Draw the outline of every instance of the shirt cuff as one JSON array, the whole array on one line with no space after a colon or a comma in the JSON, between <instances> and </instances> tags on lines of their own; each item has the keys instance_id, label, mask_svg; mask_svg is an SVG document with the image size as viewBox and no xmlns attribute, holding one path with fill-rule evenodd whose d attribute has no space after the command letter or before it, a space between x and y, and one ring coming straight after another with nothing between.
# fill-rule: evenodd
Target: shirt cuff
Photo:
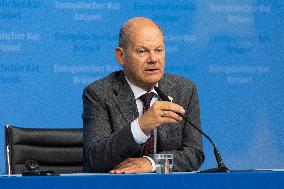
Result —
<instances>
[{"instance_id":1,"label":"shirt cuff","mask_svg":"<svg viewBox=\"0 0 284 189\"><path fill-rule=\"evenodd\" d=\"M145 135L145 134L141 129L138 122L138 118L134 120L131 124L131 131L135 141L136 141L136 143L140 145L146 142L147 140L150 136Z\"/></svg>"},{"instance_id":2,"label":"shirt cuff","mask_svg":"<svg viewBox=\"0 0 284 189\"><path fill-rule=\"evenodd\" d=\"M151 172L155 172L156 170L156 165L154 161L151 157L147 156L142 156L146 158L151 162L152 168Z\"/></svg>"}]
</instances>

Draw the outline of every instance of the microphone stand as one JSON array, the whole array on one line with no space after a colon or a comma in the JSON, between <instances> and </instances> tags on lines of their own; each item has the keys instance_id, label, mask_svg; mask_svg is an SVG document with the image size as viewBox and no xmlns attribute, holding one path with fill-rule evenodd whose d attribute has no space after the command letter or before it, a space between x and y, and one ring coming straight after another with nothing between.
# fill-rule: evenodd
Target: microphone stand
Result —
<instances>
[{"instance_id":1,"label":"microphone stand","mask_svg":"<svg viewBox=\"0 0 284 189\"><path fill-rule=\"evenodd\" d=\"M206 170L200 171L200 173L204 173L221 172L230 172L230 171L225 165L223 161L220 153L217 148L213 142L210 137L201 130L198 128L191 122L184 117L186 116L180 115L183 119L193 127L204 136L205 136L213 147L214 149L214 154L216 159L217 165L217 167L215 168L211 168Z\"/></svg>"},{"instance_id":2,"label":"microphone stand","mask_svg":"<svg viewBox=\"0 0 284 189\"><path fill-rule=\"evenodd\" d=\"M216 159L217 165L217 166L218 167L205 170L199 172L202 173L206 173L223 172L230 172L229 168L226 167L223 161L220 153L217 148L213 142L210 137L201 130L195 126L192 122L187 119L186 118L186 117L180 114L179 114L182 118L199 132L208 140L213 147L214 149L214 154ZM154 86L155 91L157 92L159 96L162 100L171 102L170 98L163 93L158 87Z\"/></svg>"}]
</instances>

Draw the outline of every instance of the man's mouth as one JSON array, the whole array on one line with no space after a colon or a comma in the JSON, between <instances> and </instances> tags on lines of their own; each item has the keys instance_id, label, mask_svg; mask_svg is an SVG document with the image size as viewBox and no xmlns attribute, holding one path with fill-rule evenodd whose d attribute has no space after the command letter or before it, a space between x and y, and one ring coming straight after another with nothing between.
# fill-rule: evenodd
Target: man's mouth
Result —
<instances>
[{"instance_id":1,"label":"man's mouth","mask_svg":"<svg viewBox=\"0 0 284 189\"><path fill-rule=\"evenodd\" d=\"M148 68L144 70L147 72L155 72L160 70L157 68Z\"/></svg>"}]
</instances>

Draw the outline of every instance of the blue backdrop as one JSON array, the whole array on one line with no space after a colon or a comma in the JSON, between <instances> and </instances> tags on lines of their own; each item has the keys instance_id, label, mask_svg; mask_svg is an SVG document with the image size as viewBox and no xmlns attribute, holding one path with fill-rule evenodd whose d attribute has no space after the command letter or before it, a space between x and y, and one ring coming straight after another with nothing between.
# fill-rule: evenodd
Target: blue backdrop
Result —
<instances>
[{"instance_id":1,"label":"blue backdrop","mask_svg":"<svg viewBox=\"0 0 284 189\"><path fill-rule=\"evenodd\" d=\"M113 71L120 69L114 57L114 49L117 45L118 33L121 24L130 18L136 16L149 17L161 25L165 33L166 49L166 71L192 79L198 85L201 107L201 118L203 130L212 137L222 154L225 163L232 169L267 168L284 168L284 136L283 88L284 84L283 63L283 49L284 5L283 0L208 0L146 1L138 0L130 1L112 0L108 1L72 0L0 0L0 123L1 127L0 138L4 138L4 126L10 124L26 127L82 127L82 103L81 96L83 88L94 80L101 78ZM209 143L204 140L206 159L202 169L215 167L215 161ZM0 144L0 173L5 173L4 142Z\"/></svg>"}]
</instances>

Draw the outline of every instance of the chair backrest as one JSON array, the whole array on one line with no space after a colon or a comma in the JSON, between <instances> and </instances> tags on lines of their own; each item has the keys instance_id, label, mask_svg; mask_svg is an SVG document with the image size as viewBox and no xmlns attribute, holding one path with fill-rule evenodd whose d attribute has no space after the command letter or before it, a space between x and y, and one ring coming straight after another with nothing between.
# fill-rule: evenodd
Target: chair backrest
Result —
<instances>
[{"instance_id":1,"label":"chair backrest","mask_svg":"<svg viewBox=\"0 0 284 189\"><path fill-rule=\"evenodd\" d=\"M5 130L6 140L6 174L20 174L28 170L25 166L26 161L31 160L36 161L39 165L41 170L50 171L54 171L59 174L64 173L77 173L82 172L83 162L83 133L81 128L74 129L64 128L65 129L50 128L46 129L42 128L23 128L12 126L6 126Z\"/></svg>"}]
</instances>

